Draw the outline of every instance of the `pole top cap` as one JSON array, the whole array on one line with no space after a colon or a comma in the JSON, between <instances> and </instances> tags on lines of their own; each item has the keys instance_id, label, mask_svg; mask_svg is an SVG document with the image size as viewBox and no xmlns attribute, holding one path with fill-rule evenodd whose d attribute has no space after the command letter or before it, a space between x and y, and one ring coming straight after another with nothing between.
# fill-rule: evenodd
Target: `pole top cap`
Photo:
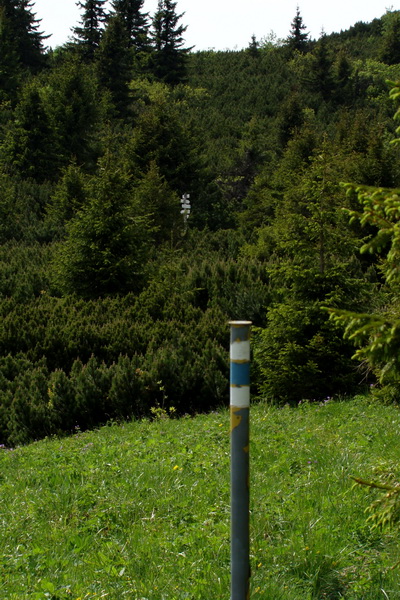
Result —
<instances>
[{"instance_id":1,"label":"pole top cap","mask_svg":"<svg viewBox=\"0 0 400 600\"><path fill-rule=\"evenodd\" d=\"M242 320L244 321L229 321L229 324L234 327L239 327L248 326L252 325L252 321L246 321Z\"/></svg>"}]
</instances>

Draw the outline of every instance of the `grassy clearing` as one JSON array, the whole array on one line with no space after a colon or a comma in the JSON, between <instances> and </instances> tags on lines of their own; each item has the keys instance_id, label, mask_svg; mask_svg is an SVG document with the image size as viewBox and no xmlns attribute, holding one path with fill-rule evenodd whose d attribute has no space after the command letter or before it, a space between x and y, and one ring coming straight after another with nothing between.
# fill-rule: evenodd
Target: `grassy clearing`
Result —
<instances>
[{"instance_id":1,"label":"grassy clearing","mask_svg":"<svg viewBox=\"0 0 400 600\"><path fill-rule=\"evenodd\" d=\"M227 410L205 416L175 420L166 419L107 427L61 440L45 440L16 450L0 450L0 598L6 600L127 599L134 600L224 600L229 597L229 416ZM329 599L372 600L400 598L400 568L392 568L400 559L398 533L373 530L366 522L364 510L376 496L376 491L352 486L350 474L372 479L400 471L400 411L395 407L383 407L361 397L351 401L279 409L261 405L251 407L252 599L285 600Z\"/></svg>"}]
</instances>

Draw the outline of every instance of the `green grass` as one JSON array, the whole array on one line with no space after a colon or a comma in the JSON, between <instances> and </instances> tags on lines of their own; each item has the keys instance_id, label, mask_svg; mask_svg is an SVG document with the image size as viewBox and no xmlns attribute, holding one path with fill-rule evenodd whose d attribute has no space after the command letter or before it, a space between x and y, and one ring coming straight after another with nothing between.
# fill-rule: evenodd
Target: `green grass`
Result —
<instances>
[{"instance_id":1,"label":"green grass","mask_svg":"<svg viewBox=\"0 0 400 600\"><path fill-rule=\"evenodd\" d=\"M0 598L6 600L124 599L135 600L227 600L230 586L229 417L227 410L205 416L114 425L61 440L45 440L20 449L0 451ZM279 409L260 404L251 408L251 597L255 599L282 600L334 599L371 600L400 598L400 571L395 565L400 559L398 532L373 530L366 520L365 510L379 492L353 485L350 475L372 479L400 471L400 411L395 407L378 405L360 397L350 401Z\"/></svg>"}]
</instances>

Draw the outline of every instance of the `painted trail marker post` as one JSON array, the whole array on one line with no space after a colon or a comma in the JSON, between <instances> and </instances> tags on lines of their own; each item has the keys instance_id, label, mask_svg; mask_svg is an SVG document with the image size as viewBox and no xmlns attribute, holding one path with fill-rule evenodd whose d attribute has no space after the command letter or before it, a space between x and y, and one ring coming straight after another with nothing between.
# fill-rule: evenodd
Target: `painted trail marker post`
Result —
<instances>
[{"instance_id":1,"label":"painted trail marker post","mask_svg":"<svg viewBox=\"0 0 400 600\"><path fill-rule=\"evenodd\" d=\"M230 321L231 334L230 343L230 426L231 448L231 600L248 600L250 593L250 569L249 548L250 544L249 527L249 415L250 401L250 333L251 321Z\"/></svg>"}]
</instances>

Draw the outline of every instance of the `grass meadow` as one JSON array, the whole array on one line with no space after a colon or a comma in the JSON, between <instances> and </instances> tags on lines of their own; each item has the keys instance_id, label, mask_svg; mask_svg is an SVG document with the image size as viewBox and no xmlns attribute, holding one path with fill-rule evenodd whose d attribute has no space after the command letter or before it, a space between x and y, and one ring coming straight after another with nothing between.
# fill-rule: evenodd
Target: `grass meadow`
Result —
<instances>
[{"instance_id":1,"label":"grass meadow","mask_svg":"<svg viewBox=\"0 0 400 600\"><path fill-rule=\"evenodd\" d=\"M225 409L215 413L178 419L166 418L161 410L155 420L111 425L63 439L48 439L21 448L0 450L0 599L5 600L124 600L228 600L230 593L229 421L229 413ZM366 487L354 486L351 475L373 480L400 477L400 409L378 404L364 396L352 400L301 405L297 408L278 408L259 403L251 407L251 598L255 600L301 600L316 599L379 600L400 598L400 531L374 529L364 512L380 492Z\"/></svg>"}]
</instances>

